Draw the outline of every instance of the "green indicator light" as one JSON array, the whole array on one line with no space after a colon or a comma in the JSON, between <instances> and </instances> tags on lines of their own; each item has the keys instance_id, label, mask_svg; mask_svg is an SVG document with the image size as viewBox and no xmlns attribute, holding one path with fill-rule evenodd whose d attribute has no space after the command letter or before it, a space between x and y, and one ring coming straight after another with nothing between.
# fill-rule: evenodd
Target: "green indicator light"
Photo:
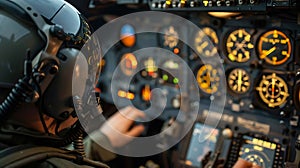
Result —
<instances>
[{"instance_id":1,"label":"green indicator light","mask_svg":"<svg viewBox=\"0 0 300 168\"><path fill-rule=\"evenodd\" d=\"M163 80L166 81L168 80L168 75L164 74L163 76Z\"/></svg>"},{"instance_id":2,"label":"green indicator light","mask_svg":"<svg viewBox=\"0 0 300 168\"><path fill-rule=\"evenodd\" d=\"M174 84L178 84L179 80L178 78L174 78L173 81Z\"/></svg>"}]
</instances>

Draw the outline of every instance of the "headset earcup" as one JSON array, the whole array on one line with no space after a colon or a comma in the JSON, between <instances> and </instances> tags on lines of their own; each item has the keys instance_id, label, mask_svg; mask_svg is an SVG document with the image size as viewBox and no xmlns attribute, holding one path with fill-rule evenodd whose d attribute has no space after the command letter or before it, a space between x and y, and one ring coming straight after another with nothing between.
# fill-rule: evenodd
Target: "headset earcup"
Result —
<instances>
[{"instance_id":1,"label":"headset earcup","mask_svg":"<svg viewBox=\"0 0 300 168\"><path fill-rule=\"evenodd\" d=\"M87 78L88 65L86 60L79 50L72 48L67 48L60 50L58 56L60 60L60 65L59 70L55 77L48 87L43 96L42 105L44 109L46 114L59 120L66 120L69 116L74 110L73 100L73 96L82 96L84 92L86 78Z\"/></svg>"}]
</instances>

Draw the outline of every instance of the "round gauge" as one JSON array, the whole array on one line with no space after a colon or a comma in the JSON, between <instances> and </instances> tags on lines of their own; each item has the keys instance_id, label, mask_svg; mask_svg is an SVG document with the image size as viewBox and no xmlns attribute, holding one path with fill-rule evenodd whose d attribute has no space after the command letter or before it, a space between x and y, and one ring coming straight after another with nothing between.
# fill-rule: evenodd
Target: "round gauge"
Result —
<instances>
[{"instance_id":1,"label":"round gauge","mask_svg":"<svg viewBox=\"0 0 300 168\"><path fill-rule=\"evenodd\" d=\"M163 45L170 48L173 48L177 46L179 41L178 33L173 26L169 26L171 27L166 28L163 33L164 33L163 38Z\"/></svg>"},{"instance_id":2,"label":"round gauge","mask_svg":"<svg viewBox=\"0 0 300 168\"><path fill-rule=\"evenodd\" d=\"M158 77L158 68L154 59L155 58L150 57L148 58L147 59L143 61L143 65L144 69L141 72L141 76L147 79L154 79Z\"/></svg>"},{"instance_id":3,"label":"round gauge","mask_svg":"<svg viewBox=\"0 0 300 168\"><path fill-rule=\"evenodd\" d=\"M272 73L271 75L266 75L268 76L263 75L262 79L256 89L258 92L260 97L264 103L268 105L268 107L272 108L281 107L285 104L289 95L288 87L285 81L281 78L276 75L276 73Z\"/></svg>"},{"instance_id":4,"label":"round gauge","mask_svg":"<svg viewBox=\"0 0 300 168\"><path fill-rule=\"evenodd\" d=\"M120 66L122 71L125 75L129 76L133 75L137 67L138 63L137 59L136 59L135 55L134 55L131 53L127 53L123 55L121 59Z\"/></svg>"},{"instance_id":5,"label":"round gauge","mask_svg":"<svg viewBox=\"0 0 300 168\"><path fill-rule=\"evenodd\" d=\"M229 34L229 35L226 42L226 49L228 54L227 56L229 60L233 62L237 62L241 63L246 62L250 59L251 53L254 47L254 46L252 43L251 36L249 32L248 32L244 29L238 29Z\"/></svg>"},{"instance_id":6,"label":"round gauge","mask_svg":"<svg viewBox=\"0 0 300 168\"><path fill-rule=\"evenodd\" d=\"M208 94L212 94L218 91L219 84L220 80L220 76L219 75L218 70L213 68L212 65L208 64L200 67L200 68L197 72L197 81L199 86L201 90Z\"/></svg>"},{"instance_id":7,"label":"round gauge","mask_svg":"<svg viewBox=\"0 0 300 168\"><path fill-rule=\"evenodd\" d=\"M258 45L259 58L263 60L267 63L273 65L280 65L284 63L290 58L291 54L291 42L289 38L282 32L277 30L273 30L267 32L261 36L259 40Z\"/></svg>"},{"instance_id":8,"label":"round gauge","mask_svg":"<svg viewBox=\"0 0 300 168\"><path fill-rule=\"evenodd\" d=\"M231 71L228 76L228 85L231 90L235 93L239 94L243 94L247 92L249 90L250 86L250 77L249 73L245 70L240 68L238 68Z\"/></svg>"},{"instance_id":9,"label":"round gauge","mask_svg":"<svg viewBox=\"0 0 300 168\"><path fill-rule=\"evenodd\" d=\"M194 40L194 44L197 52L200 54L205 56L206 57L211 57L216 55L218 51L217 48L218 43L219 43L218 37L216 33L213 29L208 27L205 27L197 33Z\"/></svg>"}]
</instances>

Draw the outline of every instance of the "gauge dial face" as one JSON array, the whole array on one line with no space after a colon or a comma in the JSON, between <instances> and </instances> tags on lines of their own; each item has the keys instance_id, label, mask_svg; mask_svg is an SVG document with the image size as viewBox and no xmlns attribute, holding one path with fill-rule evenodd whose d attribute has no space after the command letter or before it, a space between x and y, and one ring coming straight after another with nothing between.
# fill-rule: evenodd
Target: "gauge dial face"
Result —
<instances>
[{"instance_id":1,"label":"gauge dial face","mask_svg":"<svg viewBox=\"0 0 300 168\"><path fill-rule=\"evenodd\" d=\"M228 85L231 90L235 93L239 94L243 94L247 92L249 90L250 86L250 77L249 73L245 70L240 68L238 68L231 71L228 76Z\"/></svg>"},{"instance_id":2,"label":"gauge dial face","mask_svg":"<svg viewBox=\"0 0 300 168\"><path fill-rule=\"evenodd\" d=\"M288 87L285 81L281 78L276 75L276 73L272 73L271 75L263 76L261 81L260 82L258 87L256 87L256 89L258 92L260 97L264 103L268 105L268 107L272 108L281 107L285 104L289 95Z\"/></svg>"},{"instance_id":3,"label":"gauge dial face","mask_svg":"<svg viewBox=\"0 0 300 168\"><path fill-rule=\"evenodd\" d=\"M170 48L173 48L177 46L179 41L178 33L173 26L171 26L169 27L164 30L163 41L163 45Z\"/></svg>"},{"instance_id":4,"label":"gauge dial face","mask_svg":"<svg viewBox=\"0 0 300 168\"><path fill-rule=\"evenodd\" d=\"M218 89L220 82L220 76L218 72L218 70L213 68L212 65L207 64L200 67L200 68L197 72L197 81L199 86L201 90L208 94L212 94L218 91Z\"/></svg>"},{"instance_id":5,"label":"gauge dial face","mask_svg":"<svg viewBox=\"0 0 300 168\"><path fill-rule=\"evenodd\" d=\"M195 44L196 51L200 54L205 56L206 57L211 57L217 55L218 49L217 51L217 46L219 42L218 37L216 33L213 29L208 27L205 27L196 34L194 42Z\"/></svg>"},{"instance_id":6,"label":"gauge dial face","mask_svg":"<svg viewBox=\"0 0 300 168\"><path fill-rule=\"evenodd\" d=\"M127 53L123 55L121 59L120 66L122 71L125 75L129 76L133 75L137 67L138 63L137 59L136 59L135 55L134 55L131 53Z\"/></svg>"},{"instance_id":7,"label":"gauge dial face","mask_svg":"<svg viewBox=\"0 0 300 168\"><path fill-rule=\"evenodd\" d=\"M246 62L250 59L251 53L254 47L253 43L252 42L250 33L248 32L244 29L240 29L233 31L228 37L226 43L226 49L228 54L227 56L229 60L233 62L237 62L241 63Z\"/></svg>"},{"instance_id":8,"label":"gauge dial face","mask_svg":"<svg viewBox=\"0 0 300 168\"><path fill-rule=\"evenodd\" d=\"M282 32L277 30L273 30L267 32L260 37L258 45L259 58L266 61L266 63L273 65L280 65L284 63L290 58L291 54L291 42L289 38Z\"/></svg>"}]
</instances>

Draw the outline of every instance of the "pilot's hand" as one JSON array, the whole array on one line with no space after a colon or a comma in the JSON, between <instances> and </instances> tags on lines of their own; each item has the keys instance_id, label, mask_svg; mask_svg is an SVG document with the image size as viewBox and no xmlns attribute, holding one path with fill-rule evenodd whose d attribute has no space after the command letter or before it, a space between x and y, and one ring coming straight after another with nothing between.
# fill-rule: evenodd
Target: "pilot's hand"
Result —
<instances>
[{"instance_id":1,"label":"pilot's hand","mask_svg":"<svg viewBox=\"0 0 300 168\"><path fill-rule=\"evenodd\" d=\"M241 158L240 157L233 167L234 168L261 168L261 167L257 165L247 161Z\"/></svg>"},{"instance_id":2,"label":"pilot's hand","mask_svg":"<svg viewBox=\"0 0 300 168\"><path fill-rule=\"evenodd\" d=\"M122 109L109 118L107 122L100 128L101 132L108 137L113 148L114 147L120 147L130 142L133 138L134 137L139 136L144 130L145 129L143 125L136 125L132 127L134 123L134 119L139 118L143 118L145 117L145 113L135 108L129 106Z\"/></svg>"}]
</instances>

